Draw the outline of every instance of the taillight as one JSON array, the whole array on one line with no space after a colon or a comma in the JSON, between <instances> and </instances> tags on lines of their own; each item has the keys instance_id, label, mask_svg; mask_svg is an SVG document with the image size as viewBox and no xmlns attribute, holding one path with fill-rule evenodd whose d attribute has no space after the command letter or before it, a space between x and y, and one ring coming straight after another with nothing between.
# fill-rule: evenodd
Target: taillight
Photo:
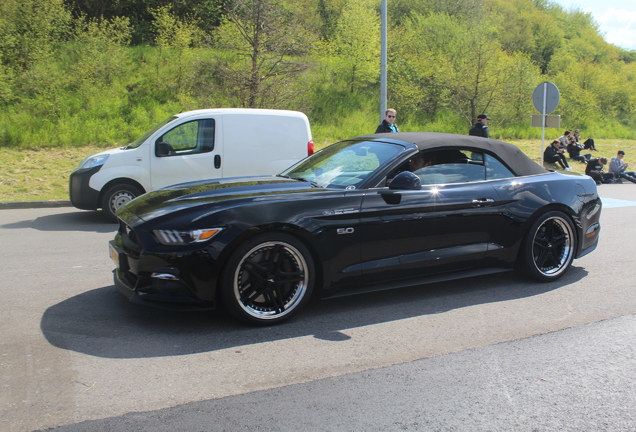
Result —
<instances>
[{"instance_id":1,"label":"taillight","mask_svg":"<svg viewBox=\"0 0 636 432\"><path fill-rule=\"evenodd\" d=\"M310 140L308 143L308 156L312 155L313 154L315 149L313 140Z\"/></svg>"}]
</instances>

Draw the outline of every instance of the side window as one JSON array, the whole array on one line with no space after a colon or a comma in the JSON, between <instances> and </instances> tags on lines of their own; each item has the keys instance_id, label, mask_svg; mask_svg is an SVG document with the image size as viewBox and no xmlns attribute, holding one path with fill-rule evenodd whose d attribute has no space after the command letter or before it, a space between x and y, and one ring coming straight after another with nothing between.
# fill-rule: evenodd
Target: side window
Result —
<instances>
[{"instance_id":1,"label":"side window","mask_svg":"<svg viewBox=\"0 0 636 432\"><path fill-rule=\"evenodd\" d=\"M437 150L424 153L424 167L413 172L420 177L422 184L443 184L482 181L486 179L486 169L484 163L484 154L480 152L475 152L470 150L458 149L446 149L442 150Z\"/></svg>"},{"instance_id":2,"label":"side window","mask_svg":"<svg viewBox=\"0 0 636 432\"><path fill-rule=\"evenodd\" d=\"M193 154L208 152L212 151L214 147L215 127L215 119L204 119L188 122L180 125L167 132L161 137L157 139L155 147L156 155L160 157Z\"/></svg>"},{"instance_id":3,"label":"side window","mask_svg":"<svg viewBox=\"0 0 636 432\"><path fill-rule=\"evenodd\" d=\"M496 158L490 155L486 154L486 179L489 180L501 179L512 178L516 176Z\"/></svg>"}]
</instances>

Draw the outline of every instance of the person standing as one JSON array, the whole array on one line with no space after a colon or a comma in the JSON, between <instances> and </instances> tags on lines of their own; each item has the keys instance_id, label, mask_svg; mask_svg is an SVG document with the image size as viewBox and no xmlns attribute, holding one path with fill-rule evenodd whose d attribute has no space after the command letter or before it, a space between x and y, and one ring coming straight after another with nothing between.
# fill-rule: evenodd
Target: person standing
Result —
<instances>
[{"instance_id":1,"label":"person standing","mask_svg":"<svg viewBox=\"0 0 636 432\"><path fill-rule=\"evenodd\" d=\"M491 119L485 114L481 114L477 116L477 123L476 121L469 131L469 135L474 136L479 136L489 138L489 130L487 125L487 121Z\"/></svg>"},{"instance_id":2,"label":"person standing","mask_svg":"<svg viewBox=\"0 0 636 432\"><path fill-rule=\"evenodd\" d=\"M568 164L567 160L563 153L565 151L559 148L560 142L559 140L555 140L545 149L543 157L544 162L553 163L558 163L563 169L567 171L572 171Z\"/></svg>"},{"instance_id":3,"label":"person standing","mask_svg":"<svg viewBox=\"0 0 636 432\"><path fill-rule=\"evenodd\" d=\"M623 150L619 150L616 156L611 158L609 166L608 171L613 174L617 177L626 179L632 183L636 183L636 172L632 171L625 171L630 164L623 161L623 158L625 154Z\"/></svg>"},{"instance_id":4,"label":"person standing","mask_svg":"<svg viewBox=\"0 0 636 432\"><path fill-rule=\"evenodd\" d=\"M385 112L385 119L380 123L376 129L375 133L382 133L399 132L398 126L395 123L396 118L396 114L397 114L395 109L387 109Z\"/></svg>"}]
</instances>

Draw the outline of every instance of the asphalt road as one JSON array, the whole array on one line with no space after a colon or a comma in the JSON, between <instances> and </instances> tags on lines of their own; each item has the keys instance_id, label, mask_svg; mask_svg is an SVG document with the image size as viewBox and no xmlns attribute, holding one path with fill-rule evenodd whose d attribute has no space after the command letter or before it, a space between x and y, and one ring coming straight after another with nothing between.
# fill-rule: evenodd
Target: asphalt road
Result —
<instances>
[{"instance_id":1,"label":"asphalt road","mask_svg":"<svg viewBox=\"0 0 636 432\"><path fill-rule=\"evenodd\" d=\"M636 231L636 185L601 185L604 204L600 245L595 252L575 262L570 272L557 283L539 284L508 274L319 302L285 325L256 329L238 324L221 312L174 313L140 307L127 302L113 287L107 241L113 237L115 226L104 222L99 214L66 207L0 210L0 323L2 331L0 338L0 430L10 432L55 428L60 431L253 431L429 431L636 431L636 297L634 293L636 266L627 245L633 245Z\"/></svg>"}]
</instances>

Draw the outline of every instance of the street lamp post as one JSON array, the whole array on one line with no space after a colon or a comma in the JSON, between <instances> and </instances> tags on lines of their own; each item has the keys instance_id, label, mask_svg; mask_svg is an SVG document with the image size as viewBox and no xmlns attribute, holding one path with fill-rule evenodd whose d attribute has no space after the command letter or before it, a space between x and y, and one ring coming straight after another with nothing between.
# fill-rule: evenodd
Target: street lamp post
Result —
<instances>
[{"instance_id":1,"label":"street lamp post","mask_svg":"<svg viewBox=\"0 0 636 432\"><path fill-rule=\"evenodd\" d=\"M387 0L382 0L381 5L381 54L380 77L380 123L384 118L384 114L387 108Z\"/></svg>"}]
</instances>

